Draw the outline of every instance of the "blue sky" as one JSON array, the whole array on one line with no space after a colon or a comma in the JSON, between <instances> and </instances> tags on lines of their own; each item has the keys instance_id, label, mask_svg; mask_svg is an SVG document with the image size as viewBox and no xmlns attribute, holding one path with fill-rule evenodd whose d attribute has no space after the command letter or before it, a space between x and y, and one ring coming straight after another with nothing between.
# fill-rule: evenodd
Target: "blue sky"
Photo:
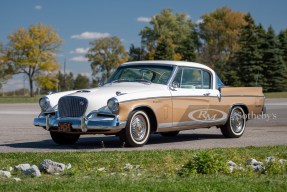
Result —
<instances>
[{"instance_id":1,"label":"blue sky","mask_svg":"<svg viewBox=\"0 0 287 192\"><path fill-rule=\"evenodd\" d=\"M141 29L148 25L148 19L157 14L163 9L170 8L175 12L187 13L193 21L198 21L203 14L212 12L217 8L224 6L228 6L235 11L250 12L257 23L262 23L265 28L271 25L277 32L287 28L287 0L264 1L260 0L186 0L80 0L1 0L0 13L0 42L7 43L7 35L16 31L19 27L23 27L27 28L31 25L39 23L52 26L64 41L58 54L58 61L62 64L66 58L67 70L76 74L79 73L91 74L91 70L90 65L83 56L89 47L89 42L96 38L108 36L119 36L128 51L131 44L139 45L140 40L139 33ZM23 87L23 76L10 80L4 88L8 90L11 86L15 88Z\"/></svg>"}]
</instances>

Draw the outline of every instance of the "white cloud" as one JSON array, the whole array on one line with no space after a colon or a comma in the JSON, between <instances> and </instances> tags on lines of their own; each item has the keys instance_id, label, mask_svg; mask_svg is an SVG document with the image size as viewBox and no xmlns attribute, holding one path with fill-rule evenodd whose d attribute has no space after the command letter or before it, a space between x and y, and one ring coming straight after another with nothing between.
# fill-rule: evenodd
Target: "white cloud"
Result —
<instances>
[{"instance_id":1,"label":"white cloud","mask_svg":"<svg viewBox=\"0 0 287 192\"><path fill-rule=\"evenodd\" d=\"M198 19L196 22L196 24L200 24L204 22L204 20L202 19Z\"/></svg>"},{"instance_id":2,"label":"white cloud","mask_svg":"<svg viewBox=\"0 0 287 192\"><path fill-rule=\"evenodd\" d=\"M41 10L43 7L41 5L37 5L33 8L36 10Z\"/></svg>"},{"instance_id":3,"label":"white cloud","mask_svg":"<svg viewBox=\"0 0 287 192\"><path fill-rule=\"evenodd\" d=\"M77 48L74 50L69 52L72 54L87 54L89 49L90 48Z\"/></svg>"},{"instance_id":4,"label":"white cloud","mask_svg":"<svg viewBox=\"0 0 287 192\"><path fill-rule=\"evenodd\" d=\"M147 17L141 17L143 16L139 17L138 16L137 21L140 22L149 23L151 20L151 18Z\"/></svg>"},{"instance_id":5,"label":"white cloud","mask_svg":"<svg viewBox=\"0 0 287 192\"><path fill-rule=\"evenodd\" d=\"M86 57L82 56L76 56L78 57L73 57L69 59L70 61L81 62L87 62L88 60Z\"/></svg>"},{"instance_id":6,"label":"white cloud","mask_svg":"<svg viewBox=\"0 0 287 192\"><path fill-rule=\"evenodd\" d=\"M72 35L71 38L74 39L98 39L108 37L111 35L109 33L105 33L93 32L83 32L83 33L76 35Z\"/></svg>"}]
</instances>

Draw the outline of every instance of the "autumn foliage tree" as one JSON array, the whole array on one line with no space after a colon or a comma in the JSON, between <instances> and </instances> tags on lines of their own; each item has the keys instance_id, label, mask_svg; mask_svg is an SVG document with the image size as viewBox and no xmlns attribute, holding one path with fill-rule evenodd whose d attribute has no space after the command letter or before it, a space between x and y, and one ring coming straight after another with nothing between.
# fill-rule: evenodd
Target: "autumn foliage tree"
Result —
<instances>
[{"instance_id":1,"label":"autumn foliage tree","mask_svg":"<svg viewBox=\"0 0 287 192\"><path fill-rule=\"evenodd\" d=\"M13 71L13 74L17 74L22 73L28 77L30 89L30 96L32 97L34 94L34 80L42 87L46 89L51 89L56 88L57 80L55 72L59 69L59 65L56 59L55 54L62 42L62 41L56 32L52 28L52 27L41 24L33 25L28 29L22 28L21 27L15 32L9 35L8 38L9 42L7 46L4 50L5 56L5 65Z\"/></svg>"},{"instance_id":2,"label":"autumn foliage tree","mask_svg":"<svg viewBox=\"0 0 287 192\"><path fill-rule=\"evenodd\" d=\"M234 11L227 7L224 7L217 9L213 12L205 14L201 17L202 21L199 25L199 33L203 43L201 50L201 54L200 61L215 69L218 73L222 74L223 80L227 79L226 75L227 69L225 65L234 54L234 53L240 49L239 42L239 34L241 29L246 23L244 19L245 14L241 12Z\"/></svg>"},{"instance_id":3,"label":"autumn foliage tree","mask_svg":"<svg viewBox=\"0 0 287 192\"><path fill-rule=\"evenodd\" d=\"M178 13L174 14L171 9L164 9L162 12L151 18L150 25L143 28L140 32L142 46L145 50L146 54L144 58L150 60L157 59L184 60L188 60L190 61L195 60L196 56L195 52L198 40L195 31L195 25L192 21L187 14L182 13Z\"/></svg>"},{"instance_id":4,"label":"autumn foliage tree","mask_svg":"<svg viewBox=\"0 0 287 192\"><path fill-rule=\"evenodd\" d=\"M113 70L117 68L120 64L128 60L128 56L123 45L122 46L121 40L117 37L107 37L105 38L97 39L89 43L93 47L91 47L88 52L86 56L91 63L91 67L93 71L93 75L95 80L102 80L104 81L112 75Z\"/></svg>"}]
</instances>

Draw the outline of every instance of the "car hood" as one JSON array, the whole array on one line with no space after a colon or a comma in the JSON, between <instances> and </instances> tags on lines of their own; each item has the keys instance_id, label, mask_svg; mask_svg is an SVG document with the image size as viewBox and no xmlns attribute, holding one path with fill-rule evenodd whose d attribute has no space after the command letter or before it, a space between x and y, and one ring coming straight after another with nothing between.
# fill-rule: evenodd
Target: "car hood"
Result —
<instances>
[{"instance_id":1,"label":"car hood","mask_svg":"<svg viewBox=\"0 0 287 192\"><path fill-rule=\"evenodd\" d=\"M168 86L159 84L149 84L133 82L134 83L125 82L117 83L107 84L101 87L94 89L80 90L70 93L64 96L74 96L83 97L88 100L88 104L86 112L86 115L92 111L96 110L103 112L110 112L107 106L107 101L113 97L117 98L119 102L122 102L130 100L147 98L163 96L170 96Z\"/></svg>"}]
</instances>

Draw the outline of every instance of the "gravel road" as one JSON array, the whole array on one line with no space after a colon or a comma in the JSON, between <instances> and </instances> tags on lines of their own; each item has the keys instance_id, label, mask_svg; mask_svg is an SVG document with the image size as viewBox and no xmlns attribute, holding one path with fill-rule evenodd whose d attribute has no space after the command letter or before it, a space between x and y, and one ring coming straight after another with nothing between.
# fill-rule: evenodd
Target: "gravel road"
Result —
<instances>
[{"instance_id":1,"label":"gravel road","mask_svg":"<svg viewBox=\"0 0 287 192\"><path fill-rule=\"evenodd\" d=\"M222 137L220 130L215 128L207 129L202 129L183 131L176 137L172 138L166 138L159 135L151 135L149 142L144 147L138 148L121 148L118 138L114 136L94 135L81 136L79 140L75 145L65 146L59 146L52 141L48 132L41 128L33 126L33 118L37 116L40 110L37 104L0 104L0 153L9 152L33 152L56 151L91 151L114 150L141 150L174 149L195 149L204 148L227 147L263 146L276 145L287 145L287 99L269 99L266 101L267 109L267 115L261 119L248 121L244 135L240 138L234 139L227 139Z\"/></svg>"}]
</instances>

